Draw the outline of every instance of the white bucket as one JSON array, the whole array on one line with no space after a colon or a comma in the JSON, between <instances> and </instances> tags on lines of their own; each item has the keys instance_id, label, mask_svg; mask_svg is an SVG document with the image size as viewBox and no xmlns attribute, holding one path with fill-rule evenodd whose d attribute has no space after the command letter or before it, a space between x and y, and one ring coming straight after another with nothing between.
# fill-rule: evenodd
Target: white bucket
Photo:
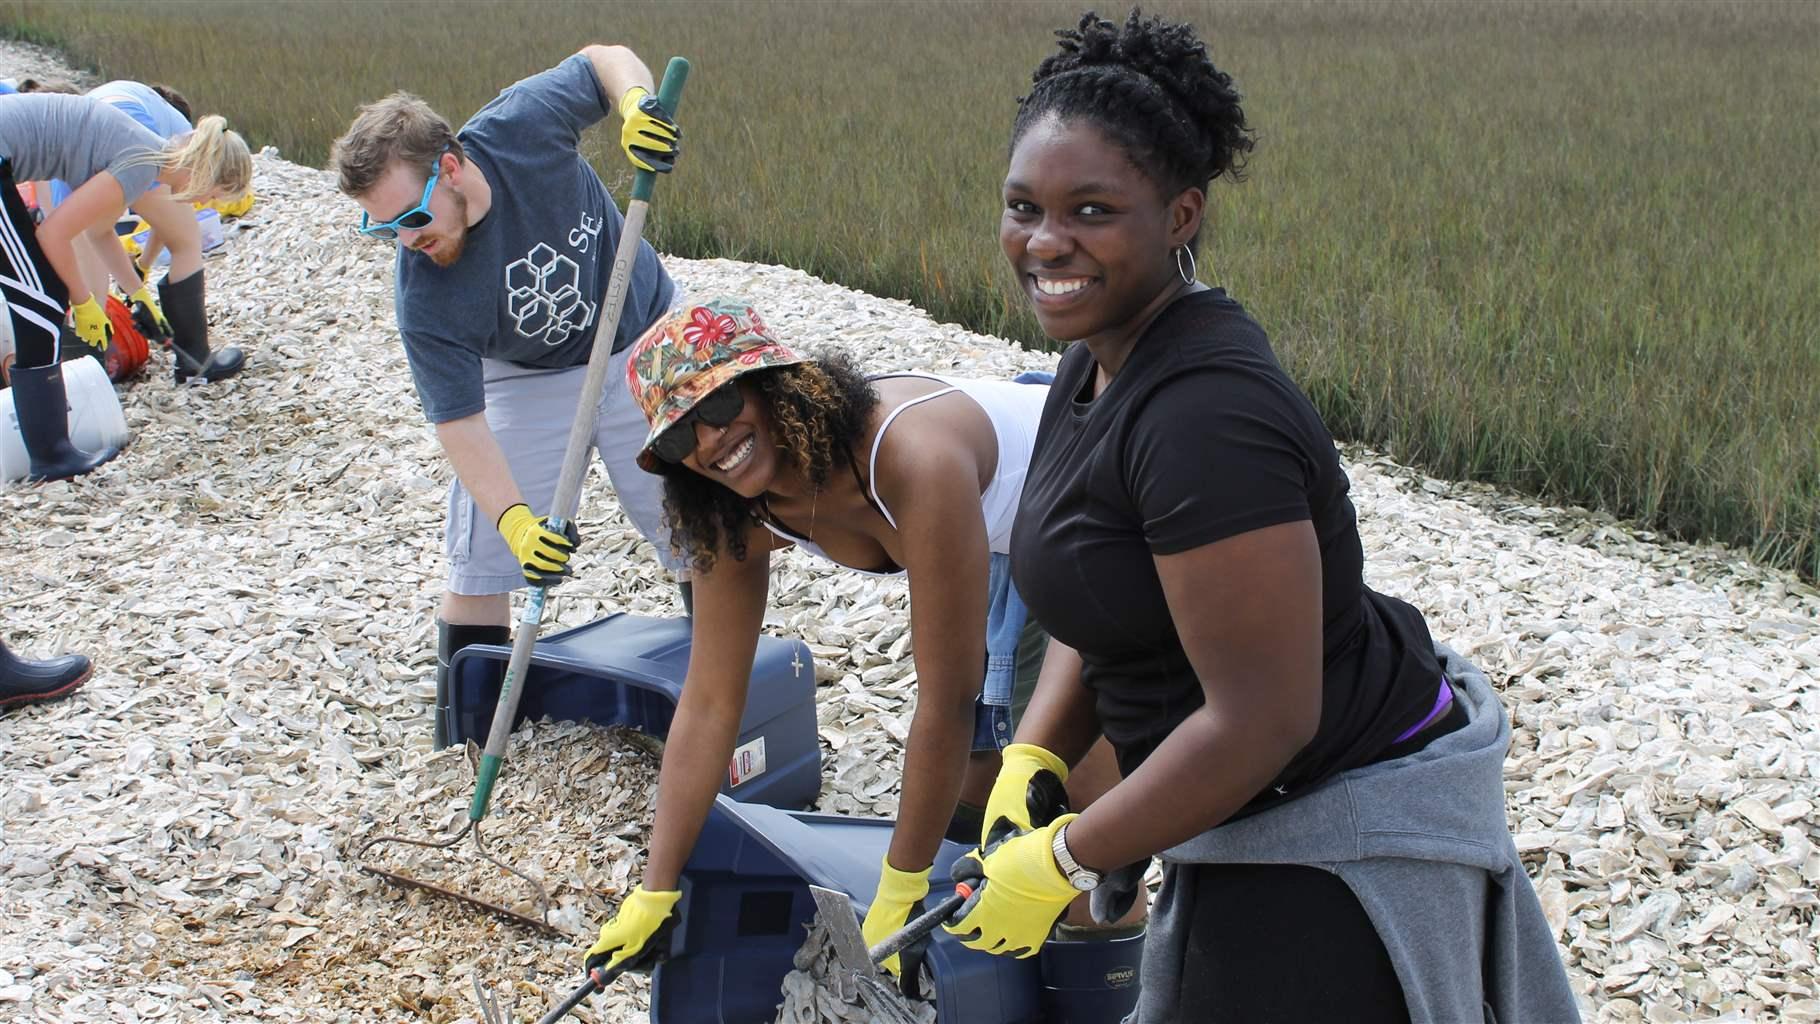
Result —
<instances>
[{"instance_id":1,"label":"white bucket","mask_svg":"<svg viewBox=\"0 0 1820 1024\"><path fill-rule=\"evenodd\" d=\"M90 452L125 445L130 436L119 399L100 362L89 355L62 364L69 415L69 438L76 448ZM0 389L0 477L10 482L25 478L29 471L29 459L19 427L13 388Z\"/></svg>"}]
</instances>

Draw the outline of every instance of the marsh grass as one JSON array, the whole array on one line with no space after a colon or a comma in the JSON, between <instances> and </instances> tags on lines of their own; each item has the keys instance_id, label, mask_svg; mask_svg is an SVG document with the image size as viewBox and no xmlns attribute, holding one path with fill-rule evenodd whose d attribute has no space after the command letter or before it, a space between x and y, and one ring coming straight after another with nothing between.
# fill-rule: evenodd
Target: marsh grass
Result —
<instances>
[{"instance_id":1,"label":"marsh grass","mask_svg":"<svg viewBox=\"0 0 1820 1024\"><path fill-rule=\"evenodd\" d=\"M1332 4L1154 4L1205 29L1217 63L1235 74L1261 138L1245 183L1215 187L1200 272L1250 305L1337 435L1374 444L1443 476L1487 480L1616 512L1682 537L1727 540L1814 579L1820 569L1820 78L1820 7L1805 4L1562 2L1416 4L1359 0ZM906 298L947 321L1042 344L1002 265L995 238L1006 129L1029 72L1080 3L833 2L464 4L166 2L138 4L0 0L0 31L54 44L108 75L169 82L292 159L319 165L360 102L406 87L460 121L510 81L549 66L587 41L626 41L657 67L672 52L696 62L683 110L686 156L653 210L651 237L667 252L781 262L867 291ZM588 141L610 185L626 181L608 129Z\"/></svg>"}]
</instances>

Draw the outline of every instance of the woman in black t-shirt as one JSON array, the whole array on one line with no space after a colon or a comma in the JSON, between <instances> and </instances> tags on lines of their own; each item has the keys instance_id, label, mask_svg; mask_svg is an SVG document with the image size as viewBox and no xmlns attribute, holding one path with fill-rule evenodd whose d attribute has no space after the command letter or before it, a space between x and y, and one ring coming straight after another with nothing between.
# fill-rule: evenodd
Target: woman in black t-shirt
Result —
<instances>
[{"instance_id":1,"label":"woman in black t-shirt","mask_svg":"<svg viewBox=\"0 0 1820 1024\"><path fill-rule=\"evenodd\" d=\"M1044 332L1069 346L1047 400L1012 540L1015 584L1053 639L1040 684L1016 737L1071 764L1102 733L1114 744L1125 780L1083 814L1033 827L1025 774L1001 773L982 834L984 893L952 931L988 952L1033 954L1071 895L1098 887L1102 874L1164 855L1165 877L1146 950L1139 1020L1407 1020L1453 1004L1431 998L1389 913L1412 899L1461 922L1456 971L1480 971L1472 928L1492 917L1482 906L1445 907L1446 886L1425 893L1425 860L1399 875L1306 862L1287 842L1338 825L1300 818L1327 804L1311 797L1345 772L1374 777L1469 723L1418 610L1363 585L1360 535L1332 439L1312 405L1277 363L1263 331L1235 300L1195 279L1194 256L1211 180L1236 174L1253 142L1230 77L1214 68L1191 27L1133 15L1122 28L1088 14L1038 70L1014 124L999 238ZM1418 786L1387 813L1428 837L1463 819L1507 845L1497 748L1473 786ZM1525 924L1534 898L1512 847L1493 875ZM1374 836L1384 809L1361 795L1347 828ZM1210 836L1247 832L1243 855ZM1434 869L1450 886L1461 877L1459 858ZM1468 890L1488 875L1484 865L1467 869ZM1473 691L1473 716L1497 705ZM1560 961L1548 942L1538 959Z\"/></svg>"}]
</instances>

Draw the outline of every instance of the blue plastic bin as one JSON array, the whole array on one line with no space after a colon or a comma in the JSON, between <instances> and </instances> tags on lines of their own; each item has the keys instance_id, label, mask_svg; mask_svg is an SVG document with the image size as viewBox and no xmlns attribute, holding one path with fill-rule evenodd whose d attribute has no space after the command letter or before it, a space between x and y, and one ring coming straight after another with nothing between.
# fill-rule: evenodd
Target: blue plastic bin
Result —
<instances>
[{"instance_id":1,"label":"blue plastic bin","mask_svg":"<svg viewBox=\"0 0 1820 1024\"><path fill-rule=\"evenodd\" d=\"M534 647L514 726L540 717L627 726L661 738L668 734L686 671L691 642L689 621L616 614L539 640ZM810 652L803 642L760 636L736 753L723 792L739 800L796 808L811 806L820 791L820 750L814 700L815 674ZM511 648L500 645L472 645L459 650L452 661L447 729L452 742L486 742Z\"/></svg>"},{"instance_id":2,"label":"blue plastic bin","mask_svg":"<svg viewBox=\"0 0 1820 1024\"><path fill-rule=\"evenodd\" d=\"M811 883L850 893L861 913L872 897L893 824L890 819L790 812L719 798L683 874L682 918L667 960L654 971L651 1010L653 1024L743 1024L774 1019L782 982L817 910L807 888ZM938 1015L943 1024L1029 1024L1049 1020L1042 1007L1042 981L1037 959L997 957L966 948L939 928L932 936L927 961L934 979ZM968 848L946 841L937 856L931 882L933 893L948 890L950 863Z\"/></svg>"}]
</instances>

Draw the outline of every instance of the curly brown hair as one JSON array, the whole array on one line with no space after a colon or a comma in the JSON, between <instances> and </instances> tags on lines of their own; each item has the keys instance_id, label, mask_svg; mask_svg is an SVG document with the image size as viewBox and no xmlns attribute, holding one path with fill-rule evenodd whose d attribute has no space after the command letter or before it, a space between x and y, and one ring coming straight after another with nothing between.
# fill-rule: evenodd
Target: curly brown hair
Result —
<instances>
[{"instance_id":1,"label":"curly brown hair","mask_svg":"<svg viewBox=\"0 0 1820 1024\"><path fill-rule=\"evenodd\" d=\"M844 352L818 352L802 363L756 371L737 378L752 385L764 403L782 458L802 471L815 487L825 487L832 473L851 465L853 443L863 435L880 398L871 383ZM709 572L722 551L743 562L747 555L744 530L759 517L760 500L750 500L681 464L659 463L658 474L664 477L664 507L672 551L686 559L695 572Z\"/></svg>"}]
</instances>

